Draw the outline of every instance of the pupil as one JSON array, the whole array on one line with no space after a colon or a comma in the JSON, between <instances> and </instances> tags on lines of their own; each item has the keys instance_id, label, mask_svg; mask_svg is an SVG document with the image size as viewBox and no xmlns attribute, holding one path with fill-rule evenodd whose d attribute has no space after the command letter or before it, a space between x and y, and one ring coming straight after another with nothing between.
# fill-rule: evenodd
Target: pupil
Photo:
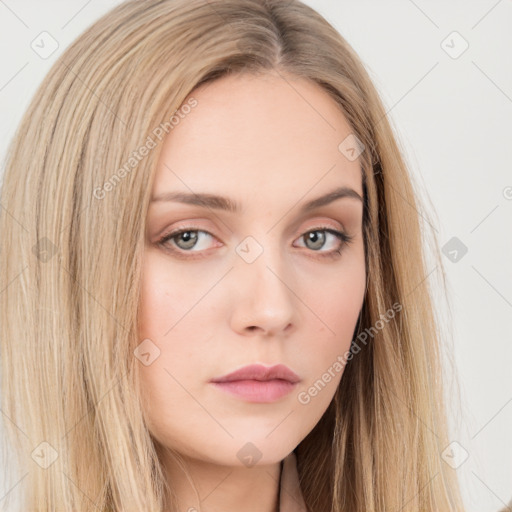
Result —
<instances>
[{"instance_id":1,"label":"pupil","mask_svg":"<svg viewBox=\"0 0 512 512\"><path fill-rule=\"evenodd\" d=\"M186 231L181 233L180 236L184 245L184 248L191 248L195 243L197 236L198 235L190 231Z\"/></svg>"},{"instance_id":2,"label":"pupil","mask_svg":"<svg viewBox=\"0 0 512 512\"><path fill-rule=\"evenodd\" d=\"M314 244L316 241L316 247L313 247L313 249L320 249L323 244L323 236L325 235L319 236L320 231L316 231L314 232L310 232L308 236L309 240L313 242Z\"/></svg>"}]
</instances>

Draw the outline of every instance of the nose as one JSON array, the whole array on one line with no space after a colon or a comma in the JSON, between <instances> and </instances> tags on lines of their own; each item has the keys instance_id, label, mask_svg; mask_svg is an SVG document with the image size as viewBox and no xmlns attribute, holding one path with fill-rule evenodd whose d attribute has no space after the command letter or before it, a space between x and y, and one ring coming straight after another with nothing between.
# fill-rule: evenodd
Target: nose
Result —
<instances>
[{"instance_id":1,"label":"nose","mask_svg":"<svg viewBox=\"0 0 512 512\"><path fill-rule=\"evenodd\" d=\"M276 252L272 256L269 251L265 251L252 264L240 259L236 262L231 278L236 284L232 300L233 307L231 321L231 326L234 331L244 335L248 334L274 336L282 334L291 330L295 321L294 316L297 311L297 298L293 290L293 276L289 269L287 270L282 257Z\"/></svg>"}]
</instances>

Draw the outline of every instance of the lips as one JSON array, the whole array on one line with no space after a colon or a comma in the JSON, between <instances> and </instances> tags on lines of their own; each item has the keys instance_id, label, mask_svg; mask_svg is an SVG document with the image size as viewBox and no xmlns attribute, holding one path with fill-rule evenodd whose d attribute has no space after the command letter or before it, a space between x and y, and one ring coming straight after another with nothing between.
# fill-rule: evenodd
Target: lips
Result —
<instances>
[{"instance_id":1,"label":"lips","mask_svg":"<svg viewBox=\"0 0 512 512\"><path fill-rule=\"evenodd\" d=\"M213 379L210 382L213 386L222 392L232 396L239 400L252 403L267 404L275 402L289 395L295 388L300 380L299 376L286 366L281 364L270 367L266 367L260 364L251 364L221 377Z\"/></svg>"},{"instance_id":2,"label":"lips","mask_svg":"<svg viewBox=\"0 0 512 512\"><path fill-rule=\"evenodd\" d=\"M300 377L284 364L280 364L269 367L266 367L260 364L251 364L221 377L212 379L211 382L216 383L222 383L238 381L246 381L250 380L255 381L266 381L279 380L288 382L294 384L300 381Z\"/></svg>"}]
</instances>

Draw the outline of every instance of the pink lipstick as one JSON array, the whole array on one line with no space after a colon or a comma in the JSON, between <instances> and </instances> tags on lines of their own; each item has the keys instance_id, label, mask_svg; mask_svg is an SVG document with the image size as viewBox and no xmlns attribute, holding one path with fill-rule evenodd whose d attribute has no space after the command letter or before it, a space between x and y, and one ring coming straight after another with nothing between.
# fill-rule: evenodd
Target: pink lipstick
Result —
<instances>
[{"instance_id":1,"label":"pink lipstick","mask_svg":"<svg viewBox=\"0 0 512 512\"><path fill-rule=\"evenodd\" d=\"M286 366L281 364L270 367L266 367L260 364L251 364L221 377L212 379L210 382L217 388L225 392L238 397L246 401L257 403L267 403L276 401L290 393L295 387L300 380L299 376Z\"/></svg>"}]
</instances>

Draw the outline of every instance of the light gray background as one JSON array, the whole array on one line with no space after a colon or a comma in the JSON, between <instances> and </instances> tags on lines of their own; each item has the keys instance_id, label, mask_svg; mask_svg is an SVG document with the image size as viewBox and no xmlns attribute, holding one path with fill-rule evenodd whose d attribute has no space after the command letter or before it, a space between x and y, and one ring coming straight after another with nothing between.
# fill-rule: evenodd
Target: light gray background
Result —
<instances>
[{"instance_id":1,"label":"light gray background","mask_svg":"<svg viewBox=\"0 0 512 512\"><path fill-rule=\"evenodd\" d=\"M453 461L468 458L456 468L469 512L497 511L512 497L512 279L512 171L512 65L512 0L453 1L401 0L384 1L354 0L306 0L308 4L324 15L352 45L365 64L385 103L420 194L430 202L428 214L442 248L454 236L469 249L462 257L459 248L456 262L450 245L446 246L444 260L450 287L449 302L452 313L450 318L441 293L436 301L447 335L453 332L453 347L446 341L447 355L453 358L460 385L460 397L450 385L452 419ZM7 145L35 89L55 59L86 27L119 2L111 0L28 1L0 0L0 159L4 158ZM48 31L60 46L49 58L43 59L30 47L42 31ZM22 477L21 473L12 475L10 484L0 482L0 498ZM436 286L439 270L432 261L427 278Z\"/></svg>"}]
</instances>

